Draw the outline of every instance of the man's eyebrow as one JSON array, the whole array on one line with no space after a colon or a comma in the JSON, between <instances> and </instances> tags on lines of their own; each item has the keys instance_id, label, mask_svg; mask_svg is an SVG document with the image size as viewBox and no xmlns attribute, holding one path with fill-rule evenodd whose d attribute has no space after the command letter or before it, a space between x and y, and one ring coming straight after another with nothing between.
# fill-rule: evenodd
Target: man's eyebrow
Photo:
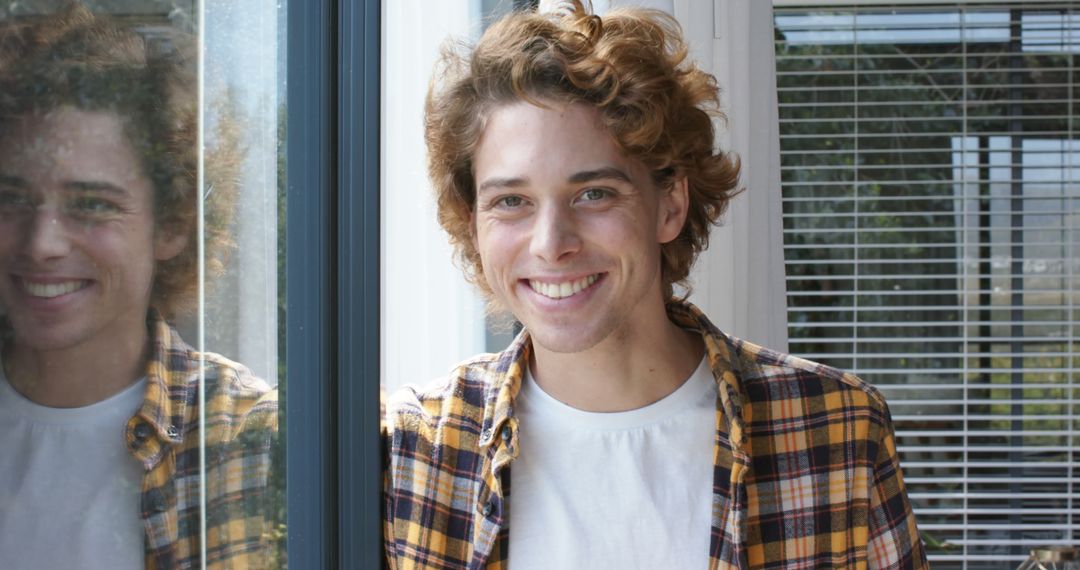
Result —
<instances>
[{"instance_id":1,"label":"man's eyebrow","mask_svg":"<svg viewBox=\"0 0 1080 570\"><path fill-rule=\"evenodd\" d=\"M102 192L126 196L131 195L126 189L104 181L94 181L72 181L64 184L66 189L84 192Z\"/></svg>"},{"instance_id":2,"label":"man's eyebrow","mask_svg":"<svg viewBox=\"0 0 1080 570\"><path fill-rule=\"evenodd\" d=\"M528 183L526 179L518 177L498 177L494 178L489 178L479 185L477 192L478 195L487 190L498 188L519 188L524 186Z\"/></svg>"},{"instance_id":3,"label":"man's eyebrow","mask_svg":"<svg viewBox=\"0 0 1080 570\"><path fill-rule=\"evenodd\" d=\"M24 179L14 176L0 174L0 185L8 186L23 189L28 188L29 184Z\"/></svg>"},{"instance_id":4,"label":"man's eyebrow","mask_svg":"<svg viewBox=\"0 0 1080 570\"><path fill-rule=\"evenodd\" d=\"M607 179L613 179L628 183L632 182L629 176L623 171L614 167L605 167L597 169L578 172L569 177L568 181L575 184Z\"/></svg>"},{"instance_id":5,"label":"man's eyebrow","mask_svg":"<svg viewBox=\"0 0 1080 570\"><path fill-rule=\"evenodd\" d=\"M621 181L627 183L632 183L630 177L624 171L614 167L604 167L596 169L577 172L567 179L569 183L576 184L608 179ZM528 184L527 179L518 177L499 177L486 179L478 188L477 194L495 188L519 188Z\"/></svg>"}]
</instances>

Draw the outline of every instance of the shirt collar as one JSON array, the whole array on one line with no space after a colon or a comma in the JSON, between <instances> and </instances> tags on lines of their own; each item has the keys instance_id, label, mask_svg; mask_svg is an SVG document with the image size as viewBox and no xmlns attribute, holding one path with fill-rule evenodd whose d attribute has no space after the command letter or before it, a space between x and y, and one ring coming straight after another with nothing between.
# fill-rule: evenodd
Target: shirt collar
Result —
<instances>
[{"instance_id":1,"label":"shirt collar","mask_svg":"<svg viewBox=\"0 0 1080 570\"><path fill-rule=\"evenodd\" d=\"M509 428L508 437L515 435L517 423L513 413L513 404L520 390L531 353L531 340L527 332L523 330L505 350L499 353L495 362L494 379L488 385L485 409L484 428L481 434L480 447L485 449L502 436L504 428Z\"/></svg>"},{"instance_id":2,"label":"shirt collar","mask_svg":"<svg viewBox=\"0 0 1080 570\"><path fill-rule=\"evenodd\" d=\"M743 413L743 398L733 340L715 327L702 311L688 301L672 299L666 306L669 317L677 326L702 335L710 368L718 386L721 409L720 427L726 431L731 442L736 449L745 443L746 435ZM511 441L516 439L517 422L513 412L513 405L520 390L531 351L531 339L526 331L522 331L506 349L497 356L493 380L489 385L485 410L484 427L480 441L481 449L490 446L501 438Z\"/></svg>"},{"instance_id":3,"label":"shirt collar","mask_svg":"<svg viewBox=\"0 0 1080 570\"><path fill-rule=\"evenodd\" d=\"M738 360L735 356L735 348L733 339L722 332L694 305L686 301L673 300L667 304L668 317L677 325L685 329L701 334L704 342L709 365L718 386L722 413L721 421L736 449L742 446L746 440L746 433L743 412L743 393L740 379L741 373Z\"/></svg>"},{"instance_id":4,"label":"shirt collar","mask_svg":"<svg viewBox=\"0 0 1080 570\"><path fill-rule=\"evenodd\" d=\"M189 424L185 420L188 410L188 403L194 401L191 392L198 384L188 381L189 377L197 371L197 359L193 351L155 310L151 309L147 319L150 336L150 353L146 368L147 387L143 403L138 414L153 427L159 438L177 444L183 441L183 429Z\"/></svg>"}]
</instances>

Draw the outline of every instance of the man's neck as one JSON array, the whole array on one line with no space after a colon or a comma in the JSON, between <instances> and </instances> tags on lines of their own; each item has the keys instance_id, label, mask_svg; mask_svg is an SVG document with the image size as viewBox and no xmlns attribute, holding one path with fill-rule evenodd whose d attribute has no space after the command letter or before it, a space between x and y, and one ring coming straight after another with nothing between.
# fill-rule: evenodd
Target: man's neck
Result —
<instances>
[{"instance_id":1,"label":"man's neck","mask_svg":"<svg viewBox=\"0 0 1080 570\"><path fill-rule=\"evenodd\" d=\"M128 387L144 375L149 352L149 336L144 326L125 338L109 338L106 346L97 346L97 343L85 344L61 350L45 351L22 348L16 339L9 342L4 351L3 364L9 383L22 395L40 405L59 408L83 407L104 400Z\"/></svg>"},{"instance_id":2,"label":"man's neck","mask_svg":"<svg viewBox=\"0 0 1080 570\"><path fill-rule=\"evenodd\" d=\"M560 353L547 350L534 342L530 369L538 385L548 394L571 407L591 412L616 412L637 409L658 401L675 391L690 377L703 356L704 346L700 337L675 325L664 314L661 325L649 327L625 327L588 350L572 353Z\"/></svg>"}]
</instances>

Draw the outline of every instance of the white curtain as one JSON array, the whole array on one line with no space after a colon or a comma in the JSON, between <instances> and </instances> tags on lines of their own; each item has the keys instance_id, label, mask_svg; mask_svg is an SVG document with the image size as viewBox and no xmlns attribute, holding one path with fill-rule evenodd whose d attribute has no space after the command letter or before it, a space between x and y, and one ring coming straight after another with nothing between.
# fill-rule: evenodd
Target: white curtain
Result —
<instances>
[{"instance_id":1,"label":"white curtain","mask_svg":"<svg viewBox=\"0 0 1080 570\"><path fill-rule=\"evenodd\" d=\"M727 125L718 125L722 146L737 153L742 158L742 185L746 190L733 200L721 226L713 229L708 250L702 253L692 275L693 291L691 298L725 332L780 351L787 351L787 317L783 250L778 111L774 60L772 11L771 2L760 0L674 0L674 15L684 27L694 58L717 77L722 89L722 104L728 119Z\"/></svg>"},{"instance_id":2,"label":"white curtain","mask_svg":"<svg viewBox=\"0 0 1080 570\"><path fill-rule=\"evenodd\" d=\"M471 0L442 0L436 3L418 0L397 0L383 4L382 200L382 300L381 347L383 387L389 392L406 383L425 383L448 372L455 362L484 351L484 304L474 289L464 281L461 271L452 264L452 253L445 234L437 224L433 197L426 173L422 123L424 99L440 45L449 37L472 40L479 32L481 5Z\"/></svg>"}]
</instances>

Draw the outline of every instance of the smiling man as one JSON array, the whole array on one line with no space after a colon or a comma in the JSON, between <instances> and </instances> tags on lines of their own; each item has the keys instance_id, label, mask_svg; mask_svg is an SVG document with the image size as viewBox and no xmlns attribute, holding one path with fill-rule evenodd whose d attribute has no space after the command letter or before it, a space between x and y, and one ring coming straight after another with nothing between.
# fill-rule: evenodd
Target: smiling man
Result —
<instances>
[{"instance_id":1,"label":"smiling man","mask_svg":"<svg viewBox=\"0 0 1080 570\"><path fill-rule=\"evenodd\" d=\"M924 568L925 557L902 481L888 409L879 392L850 374L762 348L721 333L701 312L676 294L738 185L738 161L713 147L718 86L688 60L677 24L660 12L618 10L601 19L573 3L556 17L517 12L494 24L468 54L447 53L429 94L426 116L429 170L438 198L439 218L470 277L497 307L512 312L525 329L504 353L476 356L427 388L405 388L387 405L386 552L391 568Z\"/></svg>"}]
</instances>

